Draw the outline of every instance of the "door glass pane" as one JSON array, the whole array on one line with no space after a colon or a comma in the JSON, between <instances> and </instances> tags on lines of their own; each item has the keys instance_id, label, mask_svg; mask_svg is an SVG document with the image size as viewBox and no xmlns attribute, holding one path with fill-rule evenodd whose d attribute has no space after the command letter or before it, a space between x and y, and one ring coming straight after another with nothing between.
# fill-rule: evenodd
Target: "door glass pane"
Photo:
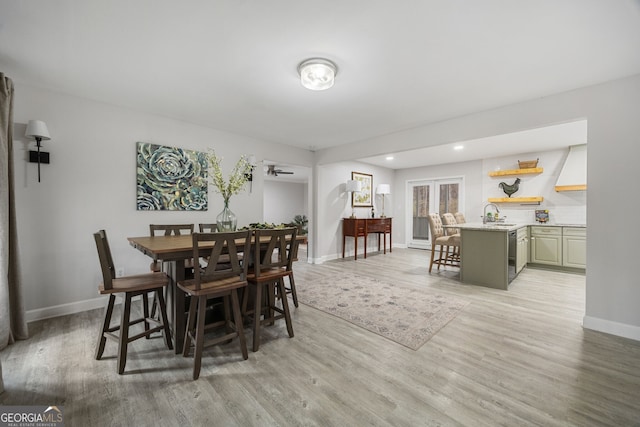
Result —
<instances>
[{"instance_id":1,"label":"door glass pane","mask_svg":"<svg viewBox=\"0 0 640 427\"><path fill-rule=\"evenodd\" d=\"M439 210L440 214L447 213L454 213L459 211L459 184L455 183L449 184L439 184Z\"/></svg>"},{"instance_id":2,"label":"door glass pane","mask_svg":"<svg viewBox=\"0 0 640 427\"><path fill-rule=\"evenodd\" d=\"M413 239L418 240L429 240L429 228L427 219L429 212L429 185L413 186Z\"/></svg>"}]
</instances>

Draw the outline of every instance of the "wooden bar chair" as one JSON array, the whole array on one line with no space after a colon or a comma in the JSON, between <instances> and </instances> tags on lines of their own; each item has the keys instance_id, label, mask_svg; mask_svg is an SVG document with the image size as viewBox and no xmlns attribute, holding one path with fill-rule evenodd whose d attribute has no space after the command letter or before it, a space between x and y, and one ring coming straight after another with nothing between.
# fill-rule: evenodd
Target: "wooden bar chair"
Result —
<instances>
[{"instance_id":1,"label":"wooden bar chair","mask_svg":"<svg viewBox=\"0 0 640 427\"><path fill-rule=\"evenodd\" d=\"M210 233L217 232L217 224L215 223L200 223L198 224L199 232L202 233Z\"/></svg>"},{"instance_id":2,"label":"wooden bar chair","mask_svg":"<svg viewBox=\"0 0 640 427\"><path fill-rule=\"evenodd\" d=\"M293 271L291 265L291 274L287 277L289 277L289 287L285 286L285 293L290 295L291 293L295 308L299 307ZM291 247L292 255L291 253L292 261L293 266L293 262L298 260L298 252L300 241L296 238L292 243ZM299 227L298 230L299 233Z\"/></svg>"},{"instance_id":3,"label":"wooden bar chair","mask_svg":"<svg viewBox=\"0 0 640 427\"><path fill-rule=\"evenodd\" d=\"M194 224L149 224L150 236L162 235L166 236L175 235L192 234L194 231ZM190 277L194 266L193 260L185 260L185 273L187 277ZM151 271L157 272L162 271L162 264L154 260L150 266Z\"/></svg>"},{"instance_id":4,"label":"wooden bar chair","mask_svg":"<svg viewBox=\"0 0 640 427\"><path fill-rule=\"evenodd\" d=\"M202 258L207 260L207 266L201 269L197 267L194 272L194 278L179 282L178 287L190 296L190 302L183 351L183 356L187 358L193 343L194 349L194 357L193 380L198 379L201 368L201 360L204 347L226 342L238 336L243 359L247 360L248 356L238 295L238 290L247 287L246 277L248 265L241 261L240 253L248 253L251 249L251 231L245 231L218 233L193 233L193 258L198 259ZM207 302L208 298L223 298L224 319L211 323L205 324ZM213 338L205 342L205 331L222 328L226 329L224 335ZM226 259L223 265L219 263L220 258L226 255Z\"/></svg>"},{"instance_id":5,"label":"wooden bar chair","mask_svg":"<svg viewBox=\"0 0 640 427\"><path fill-rule=\"evenodd\" d=\"M260 342L260 329L262 324L273 324L276 320L284 318L286 323L287 331L290 338L294 336L292 324L284 282L284 278L293 276L292 266L297 230L296 228L285 228L283 229L259 229L254 231L253 258L253 268L249 272L247 280L255 295L254 302L252 309L248 310L248 292L246 292L243 301L243 315L253 322L253 352L258 351ZM276 305L277 300L281 301L282 308Z\"/></svg>"},{"instance_id":6,"label":"wooden bar chair","mask_svg":"<svg viewBox=\"0 0 640 427\"><path fill-rule=\"evenodd\" d=\"M163 293L170 281L166 273L158 272L116 278L116 272L106 234L103 229L94 234L103 277L103 281L99 286L99 292L103 295L109 295L109 301L106 308L104 321L99 337L95 355L97 361L102 358L107 338L118 341L118 351L117 362L119 374L123 374L125 369L128 343L144 337L148 338L151 334L162 330L167 348L173 349ZM110 326L116 295L122 295L124 299L120 325ZM143 317L134 320L130 319L132 298L139 295L143 298ZM148 308L148 292L153 292L158 309L160 321L149 317ZM129 327L141 322L145 323L143 332L130 337Z\"/></svg>"},{"instance_id":7,"label":"wooden bar chair","mask_svg":"<svg viewBox=\"0 0 640 427\"><path fill-rule=\"evenodd\" d=\"M431 234L431 241L432 245L430 258L429 273L431 273L433 265L437 263L439 271L441 265L444 266L460 267L459 259L457 260L448 256L449 248L452 247L455 252L460 245L460 236L448 236L445 234L441 218L437 213L430 213L428 216L429 225ZM437 249L439 252L439 257L435 260L435 253Z\"/></svg>"}]
</instances>

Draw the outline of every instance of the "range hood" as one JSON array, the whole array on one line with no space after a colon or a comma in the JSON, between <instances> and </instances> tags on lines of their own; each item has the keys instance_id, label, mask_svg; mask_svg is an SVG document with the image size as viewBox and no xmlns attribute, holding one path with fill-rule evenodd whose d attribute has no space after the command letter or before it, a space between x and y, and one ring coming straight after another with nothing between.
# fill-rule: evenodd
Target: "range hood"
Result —
<instances>
[{"instance_id":1,"label":"range hood","mask_svg":"<svg viewBox=\"0 0 640 427\"><path fill-rule=\"evenodd\" d=\"M555 190L557 192L568 191L583 191L587 189L587 144L569 146L569 153L556 183Z\"/></svg>"}]
</instances>

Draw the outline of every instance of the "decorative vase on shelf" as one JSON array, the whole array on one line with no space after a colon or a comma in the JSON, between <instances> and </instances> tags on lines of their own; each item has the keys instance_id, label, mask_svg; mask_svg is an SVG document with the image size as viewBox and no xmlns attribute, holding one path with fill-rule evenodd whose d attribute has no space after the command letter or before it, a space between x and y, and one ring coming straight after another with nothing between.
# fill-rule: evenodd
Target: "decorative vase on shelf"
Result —
<instances>
[{"instance_id":1,"label":"decorative vase on shelf","mask_svg":"<svg viewBox=\"0 0 640 427\"><path fill-rule=\"evenodd\" d=\"M222 232L236 231L237 223L237 218L235 214L229 209L229 200L225 200L224 209L218 215L216 219L217 231Z\"/></svg>"}]
</instances>

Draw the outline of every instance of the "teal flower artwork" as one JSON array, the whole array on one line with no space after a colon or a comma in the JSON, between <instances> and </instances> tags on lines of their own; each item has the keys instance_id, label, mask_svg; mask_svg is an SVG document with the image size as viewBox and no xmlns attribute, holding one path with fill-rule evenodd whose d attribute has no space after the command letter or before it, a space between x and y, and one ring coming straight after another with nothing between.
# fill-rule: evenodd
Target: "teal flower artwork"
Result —
<instances>
[{"instance_id":1,"label":"teal flower artwork","mask_svg":"<svg viewBox=\"0 0 640 427\"><path fill-rule=\"evenodd\" d=\"M207 159L206 153L147 143L137 142L137 210L170 210L203 211L208 209L208 192Z\"/></svg>"}]
</instances>

